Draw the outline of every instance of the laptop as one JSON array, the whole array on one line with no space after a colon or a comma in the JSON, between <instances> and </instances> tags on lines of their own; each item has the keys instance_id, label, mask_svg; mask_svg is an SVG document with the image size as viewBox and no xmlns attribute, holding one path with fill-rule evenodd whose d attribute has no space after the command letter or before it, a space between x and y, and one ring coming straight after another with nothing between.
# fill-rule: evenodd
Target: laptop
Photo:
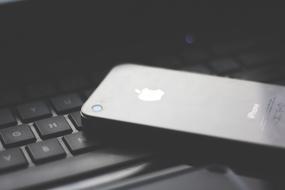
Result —
<instances>
[{"instance_id":1,"label":"laptop","mask_svg":"<svg viewBox=\"0 0 285 190\"><path fill-rule=\"evenodd\" d=\"M93 188L131 179L184 164L193 167L198 167L192 159L175 158L175 155L158 155L147 150L133 150L93 141L89 142L86 138L79 111L84 102L106 74L114 65L125 62L129 62L234 78L281 85L285 85L284 46L282 32L282 28L279 24L282 15L279 6L269 6L261 3L258 10L252 2L247 4L204 1L132 1L128 0L107 2L103 1L90 2L74 1L29 1L0 1L0 61L1 65L0 96L0 189L44 189L48 188L59 189L76 189ZM227 166L254 185L257 181L267 181L271 176L275 176L274 171L263 172L242 167ZM205 160L203 164L213 164L211 160ZM269 11L265 15L264 10Z\"/></svg>"}]
</instances>

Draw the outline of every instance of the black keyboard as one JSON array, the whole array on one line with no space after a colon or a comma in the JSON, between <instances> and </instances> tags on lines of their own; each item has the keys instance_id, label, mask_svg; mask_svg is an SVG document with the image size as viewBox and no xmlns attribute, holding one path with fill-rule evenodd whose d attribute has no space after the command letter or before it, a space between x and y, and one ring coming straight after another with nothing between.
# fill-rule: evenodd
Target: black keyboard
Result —
<instances>
[{"instance_id":1,"label":"black keyboard","mask_svg":"<svg viewBox=\"0 0 285 190\"><path fill-rule=\"evenodd\" d=\"M45 81L41 83L31 84L19 89L8 89L0 94L0 179L1 189L9 188L32 187L89 173L100 171L104 169L138 162L148 157L148 154L129 151L118 151L106 146L101 142L89 142L84 133L84 127L81 122L79 110L85 100L96 86L100 79L96 78L90 75L78 76L50 82ZM244 79L279 84L285 84L285 66L282 62L284 57L282 53L283 48L280 44L274 49L259 41L240 41L234 42L195 45L191 44L185 45L177 51L170 54L144 58L136 62L181 70ZM17 183L12 182L19 179Z\"/></svg>"},{"instance_id":2,"label":"black keyboard","mask_svg":"<svg viewBox=\"0 0 285 190\"><path fill-rule=\"evenodd\" d=\"M133 151L126 152L115 150L95 140L89 141L84 133L79 111L84 101L95 87L91 81L81 77L77 79L71 78L70 81L66 79L60 81L56 84L51 84L44 82L42 87L41 84L29 85L20 91L11 90L7 92L7 96L2 103L0 109L0 179L1 189L11 189L36 187L44 184L68 179L76 176L89 174L107 169L119 167L128 163L136 163L145 159L150 155ZM15 181L17 178L22 182ZM14 91L18 95L13 95Z\"/></svg>"}]
</instances>

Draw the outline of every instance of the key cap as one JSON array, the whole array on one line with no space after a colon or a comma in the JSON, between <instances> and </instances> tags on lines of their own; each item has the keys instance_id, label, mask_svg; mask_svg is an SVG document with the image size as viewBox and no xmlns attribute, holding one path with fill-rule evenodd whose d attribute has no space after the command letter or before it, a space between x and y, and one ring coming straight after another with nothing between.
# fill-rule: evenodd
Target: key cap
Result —
<instances>
[{"instance_id":1,"label":"key cap","mask_svg":"<svg viewBox=\"0 0 285 190\"><path fill-rule=\"evenodd\" d=\"M20 117L23 122L28 122L39 119L51 116L51 113L48 107L44 102L40 101L37 101L33 102L21 105L17 107L18 112Z\"/></svg>"},{"instance_id":2,"label":"key cap","mask_svg":"<svg viewBox=\"0 0 285 190\"><path fill-rule=\"evenodd\" d=\"M0 128L4 126L9 126L17 124L17 122L14 116L10 110L8 109L0 109Z\"/></svg>"},{"instance_id":3,"label":"key cap","mask_svg":"<svg viewBox=\"0 0 285 190\"><path fill-rule=\"evenodd\" d=\"M65 143L66 143L70 151L74 154L76 154L89 150L94 147L99 145L99 143L97 144L93 143L95 142L88 141L83 132L79 132L72 134L68 135L63 138Z\"/></svg>"},{"instance_id":4,"label":"key cap","mask_svg":"<svg viewBox=\"0 0 285 190\"><path fill-rule=\"evenodd\" d=\"M20 125L22 126L11 127L0 130L0 135L5 147L10 147L22 145L34 142L36 141L36 139L33 133L28 125Z\"/></svg>"},{"instance_id":5,"label":"key cap","mask_svg":"<svg viewBox=\"0 0 285 190\"><path fill-rule=\"evenodd\" d=\"M74 112L69 115L69 117L74 125L78 130L81 130L83 126L82 125L81 116L79 110L78 112Z\"/></svg>"},{"instance_id":6,"label":"key cap","mask_svg":"<svg viewBox=\"0 0 285 190\"><path fill-rule=\"evenodd\" d=\"M78 94L72 93L73 94L62 95L51 99L51 101L57 113L61 114L80 109L83 103L81 99Z\"/></svg>"},{"instance_id":7,"label":"key cap","mask_svg":"<svg viewBox=\"0 0 285 190\"><path fill-rule=\"evenodd\" d=\"M240 67L239 63L238 63L234 60L230 58L223 58L225 59L220 59L209 62L210 67L218 74L223 74L228 72L232 72L239 69Z\"/></svg>"},{"instance_id":8,"label":"key cap","mask_svg":"<svg viewBox=\"0 0 285 190\"><path fill-rule=\"evenodd\" d=\"M17 148L13 148L15 149L11 149L4 151L0 152L0 172L6 171L9 170L18 169L24 167L28 165L27 161L24 156L21 150Z\"/></svg>"},{"instance_id":9,"label":"key cap","mask_svg":"<svg viewBox=\"0 0 285 190\"><path fill-rule=\"evenodd\" d=\"M60 136L72 132L72 131L69 125L63 116L56 116L58 117L54 117L46 119L45 119L38 121L35 122L35 126L39 133L42 138L44 139L52 137Z\"/></svg>"},{"instance_id":10,"label":"key cap","mask_svg":"<svg viewBox=\"0 0 285 190\"><path fill-rule=\"evenodd\" d=\"M42 163L53 160L62 158L66 156L66 154L64 150L60 144L57 139L51 139L45 141L33 144L27 146L27 149L33 161L38 164L38 163Z\"/></svg>"}]
</instances>

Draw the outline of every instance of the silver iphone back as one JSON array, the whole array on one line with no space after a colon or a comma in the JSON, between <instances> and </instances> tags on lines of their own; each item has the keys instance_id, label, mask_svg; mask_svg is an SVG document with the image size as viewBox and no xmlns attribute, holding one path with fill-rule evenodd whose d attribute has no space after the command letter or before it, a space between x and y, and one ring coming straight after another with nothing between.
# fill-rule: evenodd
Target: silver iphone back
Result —
<instances>
[{"instance_id":1,"label":"silver iphone back","mask_svg":"<svg viewBox=\"0 0 285 190\"><path fill-rule=\"evenodd\" d=\"M125 64L114 67L89 98L83 106L81 111L84 117L89 118L99 118L143 125L158 128L225 139L275 147L285 148L285 88L281 86L205 75L180 71L130 64Z\"/></svg>"}]
</instances>

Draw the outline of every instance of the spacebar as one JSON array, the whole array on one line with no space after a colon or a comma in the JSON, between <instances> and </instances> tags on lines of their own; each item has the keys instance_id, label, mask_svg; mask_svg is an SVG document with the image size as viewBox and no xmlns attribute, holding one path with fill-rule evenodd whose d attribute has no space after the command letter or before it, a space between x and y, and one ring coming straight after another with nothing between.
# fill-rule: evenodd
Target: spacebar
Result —
<instances>
[{"instance_id":1,"label":"spacebar","mask_svg":"<svg viewBox=\"0 0 285 190\"><path fill-rule=\"evenodd\" d=\"M133 163L137 161L142 160L148 157L147 154L128 153L116 152L109 150L98 150L98 151L81 155L75 157L69 158L55 162L50 163L30 168L16 172L0 176L1 189L10 189L27 188L34 187L47 184L48 183L54 183L54 182L72 177L80 176L84 177L84 174L101 171L109 168L110 169L116 166L129 163Z\"/></svg>"}]
</instances>

